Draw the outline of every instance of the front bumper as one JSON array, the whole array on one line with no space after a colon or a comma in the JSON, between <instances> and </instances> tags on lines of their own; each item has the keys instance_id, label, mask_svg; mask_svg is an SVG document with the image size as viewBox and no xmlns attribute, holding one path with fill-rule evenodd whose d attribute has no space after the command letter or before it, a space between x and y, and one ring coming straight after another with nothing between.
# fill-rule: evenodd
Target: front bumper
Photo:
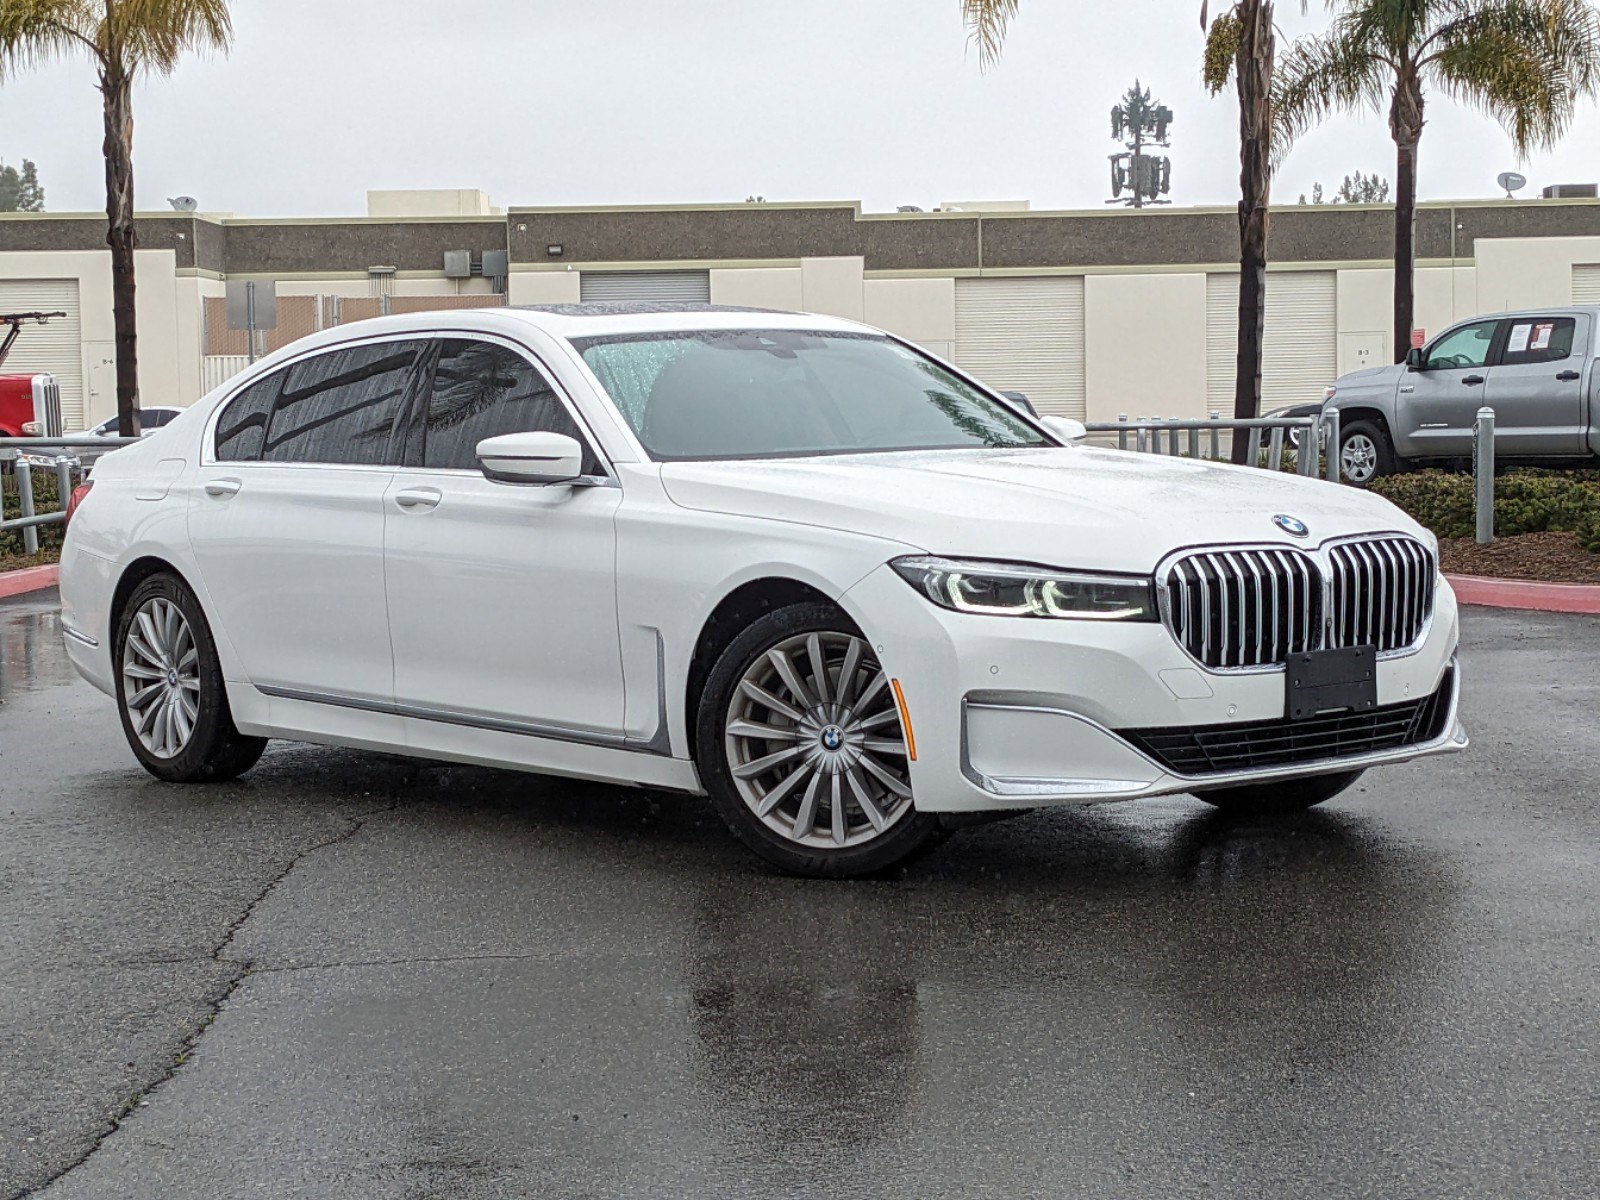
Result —
<instances>
[{"instance_id":1,"label":"front bumper","mask_svg":"<svg viewBox=\"0 0 1600 1200\"><path fill-rule=\"evenodd\" d=\"M842 601L868 634L888 670L902 685L919 755L909 768L917 807L928 812L988 811L1061 804L1090 804L1303 777L1394 763L1464 749L1469 742L1457 716L1461 674L1454 663L1459 621L1454 595L1441 579L1427 636L1415 650L1378 663L1377 700L1386 731L1401 728L1400 714L1417 709L1417 722L1402 739L1339 732L1310 744L1315 756L1176 753L1172 734L1193 729L1209 743L1240 737L1269 740L1285 714L1284 672L1215 673L1195 665L1162 624L1027 619L954 613L934 606L885 566L852 588ZM1168 735L1165 742L1138 735L1155 731Z\"/></svg>"}]
</instances>

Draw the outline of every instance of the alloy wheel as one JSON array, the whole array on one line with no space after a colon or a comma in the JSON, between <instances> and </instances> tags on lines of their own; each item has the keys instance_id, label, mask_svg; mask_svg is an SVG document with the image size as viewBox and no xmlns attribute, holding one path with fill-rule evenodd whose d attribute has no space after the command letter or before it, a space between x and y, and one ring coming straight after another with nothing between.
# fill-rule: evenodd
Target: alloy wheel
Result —
<instances>
[{"instance_id":1,"label":"alloy wheel","mask_svg":"<svg viewBox=\"0 0 1600 1200\"><path fill-rule=\"evenodd\" d=\"M1376 473L1378 462L1378 448L1368 435L1358 433L1344 440L1340 455L1341 467L1346 479L1354 483L1367 483Z\"/></svg>"},{"instance_id":2,"label":"alloy wheel","mask_svg":"<svg viewBox=\"0 0 1600 1200\"><path fill-rule=\"evenodd\" d=\"M124 698L132 729L144 747L153 755L166 760L179 755L191 740L199 712L199 655L188 620L172 600L154 596L137 610L124 641L121 668Z\"/></svg>"},{"instance_id":3,"label":"alloy wheel","mask_svg":"<svg viewBox=\"0 0 1600 1200\"><path fill-rule=\"evenodd\" d=\"M788 841L806 846L836 849L864 844L879 837L912 811L907 748L890 682L863 639L848 633L825 631L795 635L768 649L746 668L724 718L724 739L728 765L740 797L759 820Z\"/></svg>"}]
</instances>

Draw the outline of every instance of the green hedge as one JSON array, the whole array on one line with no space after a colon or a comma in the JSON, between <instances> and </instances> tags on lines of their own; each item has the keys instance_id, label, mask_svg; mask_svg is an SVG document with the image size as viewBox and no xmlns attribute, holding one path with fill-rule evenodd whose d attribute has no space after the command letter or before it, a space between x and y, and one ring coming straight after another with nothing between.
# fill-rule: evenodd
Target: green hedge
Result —
<instances>
[{"instance_id":1,"label":"green hedge","mask_svg":"<svg viewBox=\"0 0 1600 1200\"><path fill-rule=\"evenodd\" d=\"M61 508L57 495L57 483L53 470L37 469L33 473L33 493L36 513L44 514ZM0 506L4 519L13 519L22 516L17 481L13 473L8 469L0 477ZM23 531L17 529L0 532L0 557L24 554ZM61 544L64 534L63 526L58 523L36 527L41 548L57 547Z\"/></svg>"},{"instance_id":2,"label":"green hedge","mask_svg":"<svg viewBox=\"0 0 1600 1200\"><path fill-rule=\"evenodd\" d=\"M1533 532L1568 531L1577 533L1588 552L1600 554L1600 471L1520 469L1503 474L1495 480L1495 535L1508 536ZM1426 470L1377 479L1371 486L1441 538L1471 537L1475 534L1474 481L1470 475Z\"/></svg>"}]
</instances>

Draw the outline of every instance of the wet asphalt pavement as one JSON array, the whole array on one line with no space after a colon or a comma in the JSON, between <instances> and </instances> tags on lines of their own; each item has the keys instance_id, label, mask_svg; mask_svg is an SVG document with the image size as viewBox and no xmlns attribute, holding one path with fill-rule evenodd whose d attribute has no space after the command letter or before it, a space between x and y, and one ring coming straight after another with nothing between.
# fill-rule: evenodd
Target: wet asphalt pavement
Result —
<instances>
[{"instance_id":1,"label":"wet asphalt pavement","mask_svg":"<svg viewBox=\"0 0 1600 1200\"><path fill-rule=\"evenodd\" d=\"M1272 823L1231 823L1189 799L1042 813L965 833L894 880L830 885L775 876L736 847L699 800L337 750L281 744L237 784L173 788L146 777L124 746L111 704L71 675L48 594L0 607L0 1197L185 1197L1592 1196L1600 1189L1600 620L1468 611L1465 624L1467 755L1386 770L1314 814Z\"/></svg>"}]
</instances>

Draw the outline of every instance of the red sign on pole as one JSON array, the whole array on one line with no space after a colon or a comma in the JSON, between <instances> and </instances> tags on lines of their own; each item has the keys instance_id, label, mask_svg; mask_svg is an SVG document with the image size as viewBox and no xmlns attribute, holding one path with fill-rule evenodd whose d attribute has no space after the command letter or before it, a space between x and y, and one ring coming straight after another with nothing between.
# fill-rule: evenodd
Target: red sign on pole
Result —
<instances>
[{"instance_id":1,"label":"red sign on pole","mask_svg":"<svg viewBox=\"0 0 1600 1200\"><path fill-rule=\"evenodd\" d=\"M1426 333L1425 329L1419 328L1413 328L1411 335L1411 344L1412 348L1422 348L1426 341Z\"/></svg>"}]
</instances>

